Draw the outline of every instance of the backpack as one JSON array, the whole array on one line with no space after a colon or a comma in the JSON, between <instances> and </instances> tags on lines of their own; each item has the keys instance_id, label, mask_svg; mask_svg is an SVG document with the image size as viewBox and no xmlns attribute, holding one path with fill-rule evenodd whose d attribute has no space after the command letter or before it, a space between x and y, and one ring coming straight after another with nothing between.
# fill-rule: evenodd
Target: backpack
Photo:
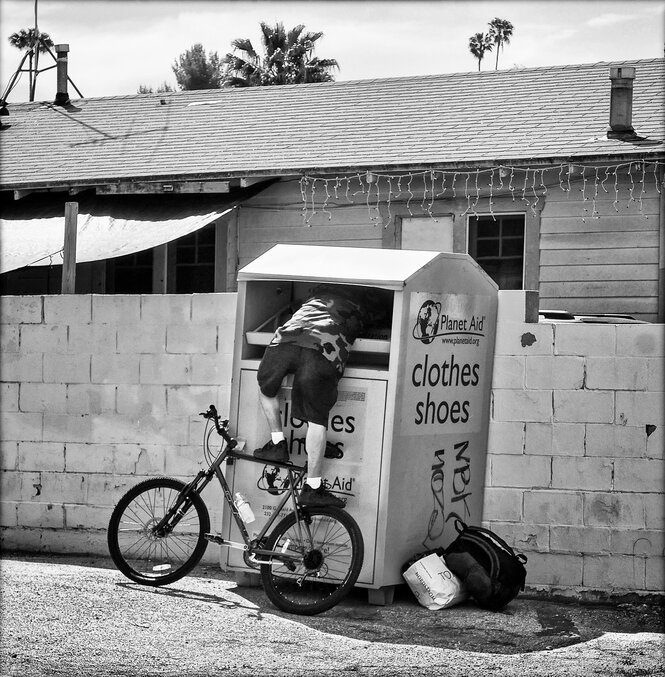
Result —
<instances>
[{"instance_id":1,"label":"backpack","mask_svg":"<svg viewBox=\"0 0 665 677\"><path fill-rule=\"evenodd\" d=\"M459 536L445 549L443 556L448 567L464 584L467 591L480 607L495 611L501 610L524 589L526 574L525 565L528 557L516 552L494 533L481 527L468 526L458 519L454 523Z\"/></svg>"}]
</instances>

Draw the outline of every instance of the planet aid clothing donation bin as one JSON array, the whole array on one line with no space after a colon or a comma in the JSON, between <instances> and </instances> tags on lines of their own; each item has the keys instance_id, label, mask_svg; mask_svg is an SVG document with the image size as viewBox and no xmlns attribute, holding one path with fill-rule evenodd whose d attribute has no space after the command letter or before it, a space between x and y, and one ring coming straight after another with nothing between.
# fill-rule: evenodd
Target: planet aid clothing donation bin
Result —
<instances>
[{"instance_id":1,"label":"planet aid clothing donation bin","mask_svg":"<svg viewBox=\"0 0 665 677\"><path fill-rule=\"evenodd\" d=\"M230 421L237 437L245 440L247 453L263 445L271 434L258 398L257 371L261 357L275 330L308 296L315 284L328 283L376 287L392 291L392 308L388 308L389 323L356 340L338 389L339 397L329 416L328 440L339 447L343 457L324 461L324 474L331 490L348 499L346 508L360 525L365 545L365 559L357 584L368 589L370 603L390 603L395 585L403 582L400 567L414 553L450 543L456 534L454 527L455 516L472 525L481 523L498 287L469 255L423 251L278 244L238 272L238 294ZM257 520L247 527L257 533L281 498L268 492L261 464L236 463L226 468L233 493L240 492L250 501ZM284 429L292 462L304 465L306 423L290 416L291 377L287 377L281 392ZM249 572L239 550L221 549L221 563L224 568ZM233 540L235 526L227 514L224 520L225 537Z\"/></svg>"}]
</instances>

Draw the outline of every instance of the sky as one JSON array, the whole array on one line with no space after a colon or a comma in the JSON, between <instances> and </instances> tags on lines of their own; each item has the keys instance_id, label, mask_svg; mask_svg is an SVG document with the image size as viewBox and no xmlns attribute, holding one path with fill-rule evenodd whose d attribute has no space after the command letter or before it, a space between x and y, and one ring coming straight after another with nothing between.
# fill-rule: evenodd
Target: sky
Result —
<instances>
[{"instance_id":1,"label":"sky","mask_svg":"<svg viewBox=\"0 0 665 677\"><path fill-rule=\"evenodd\" d=\"M166 82L176 89L172 66L178 56L198 42L209 52L216 52L221 57L230 51L233 38L250 38L259 52L259 22L283 22L287 29L303 23L308 31L322 31L325 35L317 42L316 57L336 59L341 67L335 76L337 81L474 71L478 64L467 48L470 35L487 30L487 23L496 17L509 20L514 26L513 37L499 57L499 68L520 68L663 57L665 24L665 0L523 0L515 2L472 0L310 0L304 1L178 0L37 0L38 29L48 33L56 44L69 43L69 75L84 97L94 97L135 94L140 85L156 87ZM35 26L35 0L0 0L0 80L3 93L21 60L21 53L9 44L8 37L17 30ZM56 72L54 68L39 74L36 100L53 100L56 90ZM7 98L11 102L28 101L27 73ZM490 54L482 61L482 71L495 69L495 54ZM40 59L40 66L52 66L54 60L47 54ZM77 98L70 85L69 96Z\"/></svg>"}]
</instances>

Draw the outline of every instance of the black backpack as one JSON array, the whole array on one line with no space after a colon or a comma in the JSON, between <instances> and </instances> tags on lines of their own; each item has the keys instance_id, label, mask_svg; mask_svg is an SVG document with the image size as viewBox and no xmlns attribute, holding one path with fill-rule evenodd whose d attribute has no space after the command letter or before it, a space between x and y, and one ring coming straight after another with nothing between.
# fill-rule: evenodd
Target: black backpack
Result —
<instances>
[{"instance_id":1,"label":"black backpack","mask_svg":"<svg viewBox=\"0 0 665 677\"><path fill-rule=\"evenodd\" d=\"M459 535L444 551L443 556L448 567L465 585L467 591L480 607L495 611L502 609L524 589L526 574L525 564L528 560L523 554L517 553L499 537L490 531L480 527L468 526L460 520L455 520L455 526Z\"/></svg>"}]
</instances>

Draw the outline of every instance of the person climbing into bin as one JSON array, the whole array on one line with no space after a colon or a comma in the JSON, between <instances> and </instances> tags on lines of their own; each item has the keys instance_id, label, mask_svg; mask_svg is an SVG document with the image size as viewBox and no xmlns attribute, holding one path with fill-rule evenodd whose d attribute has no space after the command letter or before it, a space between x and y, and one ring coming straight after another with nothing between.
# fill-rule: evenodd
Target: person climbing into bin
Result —
<instances>
[{"instance_id":1,"label":"person climbing into bin","mask_svg":"<svg viewBox=\"0 0 665 677\"><path fill-rule=\"evenodd\" d=\"M262 447L254 450L254 456L267 461L286 462L290 459L282 424L278 394L285 376L291 372L294 376L292 394L292 410L293 416L308 423L305 441L308 469L307 479L301 492L300 501L301 505L344 507L346 502L332 494L325 486L322 477L322 468L327 446L334 447L326 441L329 414L337 399L337 385L344 371L351 347L357 337L382 320L386 319L390 301L389 292L375 288L322 284L314 288L313 294L293 315L290 319L277 329L260 363L257 376L260 402L271 431L271 439Z\"/></svg>"}]
</instances>

